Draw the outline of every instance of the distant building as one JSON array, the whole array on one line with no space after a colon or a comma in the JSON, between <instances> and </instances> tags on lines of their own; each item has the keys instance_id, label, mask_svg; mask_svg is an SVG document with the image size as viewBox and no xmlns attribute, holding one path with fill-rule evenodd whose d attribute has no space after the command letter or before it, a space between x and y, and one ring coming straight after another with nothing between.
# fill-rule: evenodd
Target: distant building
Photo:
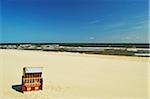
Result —
<instances>
[{"instance_id":1,"label":"distant building","mask_svg":"<svg viewBox=\"0 0 150 99\"><path fill-rule=\"evenodd\" d=\"M23 92L27 91L42 90L43 86L42 70L42 68L40 67L26 67L24 68L23 69L22 84L22 90Z\"/></svg>"}]
</instances>

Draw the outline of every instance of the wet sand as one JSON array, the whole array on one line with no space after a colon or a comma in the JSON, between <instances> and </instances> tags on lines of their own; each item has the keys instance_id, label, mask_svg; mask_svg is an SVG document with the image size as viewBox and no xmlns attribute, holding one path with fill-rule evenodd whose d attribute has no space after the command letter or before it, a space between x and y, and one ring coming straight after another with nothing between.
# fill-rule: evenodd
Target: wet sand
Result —
<instances>
[{"instance_id":1,"label":"wet sand","mask_svg":"<svg viewBox=\"0 0 150 99\"><path fill-rule=\"evenodd\" d=\"M148 62L150 62L150 58L138 57L117 56L101 55L91 55L75 53L61 52L48 52L36 51L14 50L0 50L0 98L3 99L148 99ZM44 68L43 71L44 87L43 91L38 91L23 93L21 93L13 89L12 86L19 85L21 84L21 77L23 73L23 67L35 67L39 66Z\"/></svg>"}]
</instances>

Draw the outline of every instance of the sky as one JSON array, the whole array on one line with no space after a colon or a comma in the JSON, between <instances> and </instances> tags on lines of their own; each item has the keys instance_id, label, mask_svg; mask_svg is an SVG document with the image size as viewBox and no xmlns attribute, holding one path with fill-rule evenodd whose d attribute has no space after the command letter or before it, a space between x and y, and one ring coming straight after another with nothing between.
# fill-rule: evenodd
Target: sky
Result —
<instances>
[{"instance_id":1,"label":"sky","mask_svg":"<svg viewBox=\"0 0 150 99\"><path fill-rule=\"evenodd\" d=\"M148 43L148 26L149 0L1 0L0 5L0 43Z\"/></svg>"}]
</instances>

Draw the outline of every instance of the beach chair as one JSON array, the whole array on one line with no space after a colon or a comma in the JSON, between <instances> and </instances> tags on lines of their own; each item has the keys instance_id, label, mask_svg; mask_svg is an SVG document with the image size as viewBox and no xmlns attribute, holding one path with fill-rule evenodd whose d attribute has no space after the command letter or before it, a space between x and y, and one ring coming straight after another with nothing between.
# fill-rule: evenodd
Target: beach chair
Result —
<instances>
[{"instance_id":1,"label":"beach chair","mask_svg":"<svg viewBox=\"0 0 150 99\"><path fill-rule=\"evenodd\" d=\"M22 84L22 91L24 92L29 91L42 90L43 88L43 83L42 72L42 68L40 67L24 67L23 69Z\"/></svg>"}]
</instances>

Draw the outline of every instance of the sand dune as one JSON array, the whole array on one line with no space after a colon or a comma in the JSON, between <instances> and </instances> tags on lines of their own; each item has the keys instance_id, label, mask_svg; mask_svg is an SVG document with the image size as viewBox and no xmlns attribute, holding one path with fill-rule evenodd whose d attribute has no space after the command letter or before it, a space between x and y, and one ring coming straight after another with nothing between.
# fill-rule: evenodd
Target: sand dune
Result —
<instances>
[{"instance_id":1,"label":"sand dune","mask_svg":"<svg viewBox=\"0 0 150 99\"><path fill-rule=\"evenodd\" d=\"M150 62L150 58L134 57L115 56L101 55L90 55L74 53L60 52L50 52L32 51L10 50L0 50L0 98L3 99L148 99L148 62ZM44 87L43 91L28 92L23 94L14 90L11 86L21 84L21 80L22 72L23 67L28 67L30 66L35 67L39 66L44 67L43 75L44 83Z\"/></svg>"}]
</instances>

